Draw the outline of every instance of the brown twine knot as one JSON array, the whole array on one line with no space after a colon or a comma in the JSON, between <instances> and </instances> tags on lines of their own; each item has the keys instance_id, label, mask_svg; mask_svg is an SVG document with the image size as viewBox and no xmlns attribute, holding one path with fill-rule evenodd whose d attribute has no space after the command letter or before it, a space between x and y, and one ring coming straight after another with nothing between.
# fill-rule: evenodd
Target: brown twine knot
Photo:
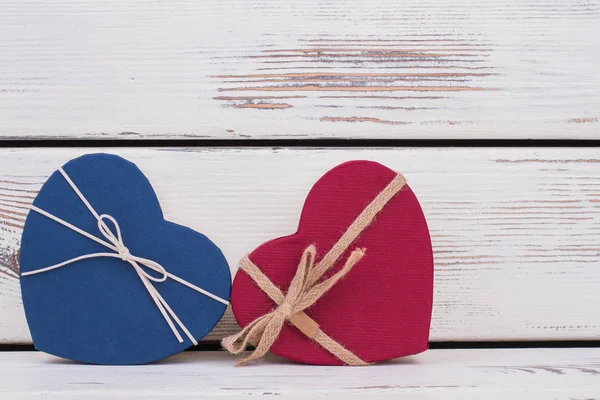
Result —
<instances>
[{"instance_id":1,"label":"brown twine knot","mask_svg":"<svg viewBox=\"0 0 600 400\"><path fill-rule=\"evenodd\" d=\"M369 365L322 331L317 323L303 311L310 307L353 268L365 254L365 249L356 249L350 254L343 267L336 273L322 282L317 283L324 273L334 266L337 260L371 223L388 202L402 189L406 182L402 175L398 174L363 210L329 251L319 262L315 264L316 250L314 245L308 246L303 252L294 277L285 295L246 255L240 263L240 268L251 277L263 292L278 305L274 310L254 320L238 333L223 339L221 343L224 348L235 355L245 350L247 344L255 344L256 348L249 356L238 361L236 367L261 357L269 350L279 335L286 321L298 328L302 333L319 344L347 365Z\"/></svg>"},{"instance_id":2,"label":"brown twine knot","mask_svg":"<svg viewBox=\"0 0 600 400\"><path fill-rule=\"evenodd\" d=\"M243 261L241 267L253 277L258 285L279 305L271 312L256 319L237 334L223 339L222 345L232 353L238 354L244 350L248 344L257 344L254 352L248 357L240 360L236 365L242 365L249 361L262 357L270 348L279 335L285 321L290 322L310 338L317 340L317 335L320 330L318 324L303 312L311 306L352 269L365 254L365 249L356 249L351 253L342 269L322 282L316 283L321 277L325 270L315 265L316 251L315 245L311 245L304 250L295 275L285 296L264 274L257 275L253 269L254 264L246 257ZM365 364L362 360L358 362L336 351L343 358L348 359L348 364Z\"/></svg>"}]
</instances>

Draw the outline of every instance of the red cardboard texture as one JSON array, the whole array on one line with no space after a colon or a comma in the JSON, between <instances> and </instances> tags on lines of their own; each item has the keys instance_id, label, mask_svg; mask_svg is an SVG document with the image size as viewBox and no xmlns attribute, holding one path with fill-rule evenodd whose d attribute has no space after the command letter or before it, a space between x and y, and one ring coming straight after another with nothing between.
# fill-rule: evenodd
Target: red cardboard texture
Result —
<instances>
[{"instance_id":1,"label":"red cardboard texture","mask_svg":"<svg viewBox=\"0 0 600 400\"><path fill-rule=\"evenodd\" d=\"M350 253L357 248L366 248L366 254L345 277L311 307L305 311L326 334L365 361L375 362L422 352L427 350L433 297L433 257L430 237L425 218L418 201L410 187L406 184L399 193L389 201L373 222L339 259L334 266L322 279L326 279L341 268ZM390 182L398 173L380 164L369 161L352 161L340 165L329 171L314 185L305 202L297 233L270 241L260 246L249 255L250 260L260 268L267 277L285 293L295 273L302 253L307 246L315 244L318 252L317 262L328 252L358 215ZM271 352L289 359L311 364L328 365L342 365L341 361L304 335L295 327L288 323L283 328L280 335L271 348ZM231 302L236 319L242 328L259 317L272 311L276 306L245 272L239 271L233 283Z\"/></svg>"}]
</instances>

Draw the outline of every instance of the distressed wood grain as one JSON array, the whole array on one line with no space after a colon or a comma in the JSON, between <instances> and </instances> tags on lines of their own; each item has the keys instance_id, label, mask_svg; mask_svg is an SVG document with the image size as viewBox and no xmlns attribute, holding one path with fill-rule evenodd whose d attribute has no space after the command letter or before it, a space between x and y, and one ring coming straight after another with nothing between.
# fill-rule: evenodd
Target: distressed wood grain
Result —
<instances>
[{"instance_id":1,"label":"distressed wood grain","mask_svg":"<svg viewBox=\"0 0 600 400\"><path fill-rule=\"evenodd\" d=\"M174 1L54 0L6 0L0 11L0 139L46 138L195 138L199 139L292 138L515 138L594 139L599 137L600 79L597 72L600 61L596 40L600 35L600 3L595 0L509 0L423 1L407 3L394 0L286 1L270 0Z\"/></svg>"},{"instance_id":2,"label":"distressed wood grain","mask_svg":"<svg viewBox=\"0 0 600 400\"><path fill-rule=\"evenodd\" d=\"M412 399L449 400L479 399L502 400L509 398L517 400L543 399L570 400L597 399L600 370L600 349L569 349L459 350L431 350L423 354L367 367L356 368L309 366L288 362L272 355L255 366L234 369L235 357L223 352L191 352L183 353L161 362L145 366L109 367L82 365L36 352L21 353L13 352L0 354L0 393L3 397L24 399L39 398L80 398L93 399L134 398L155 399L168 397L197 399L199 395L209 398L232 399L255 397L297 399L362 399L366 398L397 399L404 395Z\"/></svg>"},{"instance_id":3,"label":"distressed wood grain","mask_svg":"<svg viewBox=\"0 0 600 400\"><path fill-rule=\"evenodd\" d=\"M465 148L305 149L118 148L109 150L135 162L152 182L168 219L204 233L221 247L234 272L241 256L267 240L294 232L305 197L312 186L321 175L337 164L352 159L373 159L403 173L420 200L430 227L435 256L435 297L431 336L433 341L600 339L600 315L597 311L600 280L600 160L597 148ZM20 236L29 205L44 181L55 169L71 158L86 153L86 149L0 149L0 343L30 343L20 299L17 259ZM208 339L217 339L236 329L233 317L229 312Z\"/></svg>"}]
</instances>

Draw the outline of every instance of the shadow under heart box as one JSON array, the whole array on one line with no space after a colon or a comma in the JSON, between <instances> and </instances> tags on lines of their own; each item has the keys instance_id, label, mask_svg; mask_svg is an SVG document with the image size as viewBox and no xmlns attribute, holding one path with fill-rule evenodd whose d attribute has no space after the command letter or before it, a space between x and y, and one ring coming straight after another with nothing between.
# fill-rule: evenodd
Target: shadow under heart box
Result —
<instances>
[{"instance_id":1,"label":"shadow under heart box","mask_svg":"<svg viewBox=\"0 0 600 400\"><path fill-rule=\"evenodd\" d=\"M297 233L266 242L242 259L232 287L232 309L242 331L223 340L221 345L234 354L241 353L249 343L255 346L254 353L240 361L238 365L260 357L269 351L289 359L311 364L332 365L367 365L375 362L419 353L427 350L433 299L433 254L426 220L416 197L402 175L378 163L369 161L352 161L340 165L328 172L313 186L304 204Z\"/></svg>"},{"instance_id":2,"label":"shadow under heart box","mask_svg":"<svg viewBox=\"0 0 600 400\"><path fill-rule=\"evenodd\" d=\"M47 353L82 362L100 364L142 364L171 356L195 344L211 330L221 318L228 304L231 282L229 267L219 248L203 235L189 228L166 221L152 186L136 165L118 156L106 154L90 154L71 160L51 175L36 197L26 220L22 237L20 259L22 297L28 325L36 348Z\"/></svg>"}]
</instances>

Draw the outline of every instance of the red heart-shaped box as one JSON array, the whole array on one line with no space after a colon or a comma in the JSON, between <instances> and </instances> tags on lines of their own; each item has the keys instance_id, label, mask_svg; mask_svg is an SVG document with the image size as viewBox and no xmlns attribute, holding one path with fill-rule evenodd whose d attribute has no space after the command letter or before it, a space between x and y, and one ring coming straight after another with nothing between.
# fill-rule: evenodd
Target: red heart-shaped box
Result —
<instances>
[{"instance_id":1,"label":"red heart-shaped box","mask_svg":"<svg viewBox=\"0 0 600 400\"><path fill-rule=\"evenodd\" d=\"M322 279L339 270L352 250L365 247L367 253L348 274L311 307L305 311L326 334L365 361L375 362L423 352L427 349L433 299L433 257L429 231L420 205L412 190L406 185L390 201ZM352 161L340 165L326 173L312 188L304 205L297 233L264 243L249 255L250 260L261 269L268 278L285 293L296 271L302 253L307 246L315 243L318 254L317 261L326 254L366 206L396 177L397 173L379 163L368 161ZM286 358L310 364L341 365L341 361L304 335L294 326L285 324L278 338L271 348L271 352ZM232 289L231 302L235 318L242 327L259 317L272 311L276 306L245 272L239 271L235 278Z\"/></svg>"}]
</instances>

